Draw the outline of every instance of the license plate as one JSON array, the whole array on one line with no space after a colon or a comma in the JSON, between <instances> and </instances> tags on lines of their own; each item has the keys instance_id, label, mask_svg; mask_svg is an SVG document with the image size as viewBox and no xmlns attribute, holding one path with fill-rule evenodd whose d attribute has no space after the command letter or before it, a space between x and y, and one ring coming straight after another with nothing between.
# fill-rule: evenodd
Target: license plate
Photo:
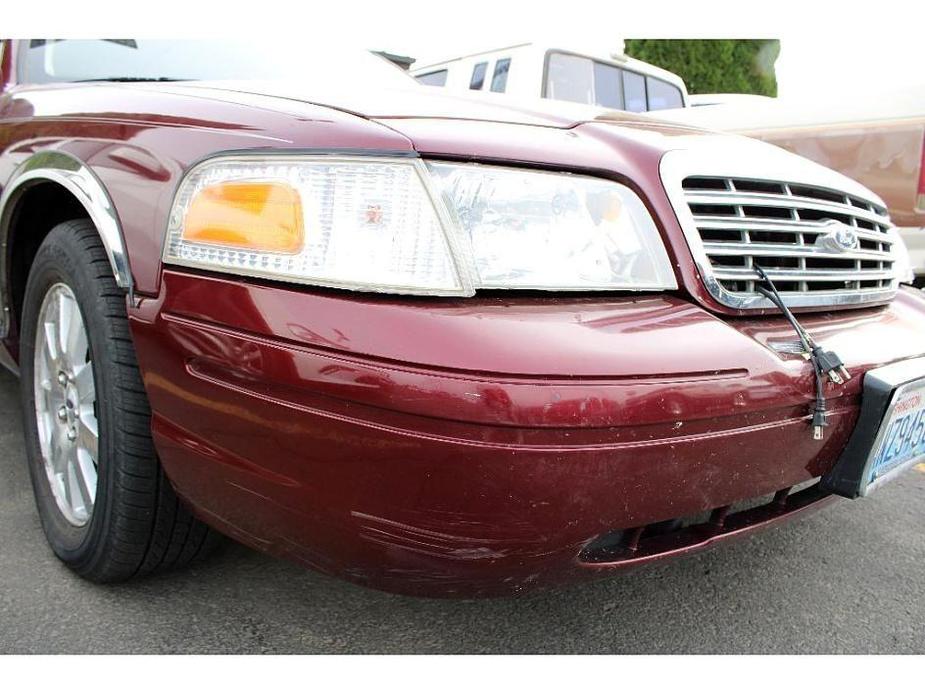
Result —
<instances>
[{"instance_id":1,"label":"license plate","mask_svg":"<svg viewBox=\"0 0 925 694\"><path fill-rule=\"evenodd\" d=\"M880 428L874 447L866 484L868 491L897 475L925 458L925 378L899 387L894 394L889 408Z\"/></svg>"},{"instance_id":2,"label":"license plate","mask_svg":"<svg viewBox=\"0 0 925 694\"><path fill-rule=\"evenodd\" d=\"M870 370L864 375L860 414L852 435L832 469L821 479L822 489L850 498L863 496L925 458L925 357L918 357L897 362Z\"/></svg>"}]
</instances>

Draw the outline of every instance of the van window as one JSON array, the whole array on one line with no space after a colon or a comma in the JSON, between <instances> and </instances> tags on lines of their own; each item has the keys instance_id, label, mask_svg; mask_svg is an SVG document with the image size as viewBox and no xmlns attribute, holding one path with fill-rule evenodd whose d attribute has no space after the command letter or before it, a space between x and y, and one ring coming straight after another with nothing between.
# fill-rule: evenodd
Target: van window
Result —
<instances>
[{"instance_id":1,"label":"van window","mask_svg":"<svg viewBox=\"0 0 925 694\"><path fill-rule=\"evenodd\" d=\"M573 54L550 52L547 59L544 96L548 98L601 106L635 112L684 107L682 91L671 83L604 62Z\"/></svg>"},{"instance_id":2,"label":"van window","mask_svg":"<svg viewBox=\"0 0 925 694\"><path fill-rule=\"evenodd\" d=\"M683 107L683 100L680 90L675 86L662 80L647 76L646 80L647 84L648 102L648 106L649 110L657 110Z\"/></svg>"},{"instance_id":3,"label":"van window","mask_svg":"<svg viewBox=\"0 0 925 694\"><path fill-rule=\"evenodd\" d=\"M588 104L594 104L593 65L590 59L574 55L559 53L552 53L548 56L545 95L548 98Z\"/></svg>"},{"instance_id":4,"label":"van window","mask_svg":"<svg viewBox=\"0 0 925 694\"><path fill-rule=\"evenodd\" d=\"M470 89L475 90L481 90L483 86L487 70L487 62L480 62L474 66L470 81Z\"/></svg>"},{"instance_id":5,"label":"van window","mask_svg":"<svg viewBox=\"0 0 925 694\"><path fill-rule=\"evenodd\" d=\"M604 107L623 110L624 106L622 79L622 70L614 66L594 61L593 66L595 103Z\"/></svg>"},{"instance_id":6,"label":"van window","mask_svg":"<svg viewBox=\"0 0 925 694\"><path fill-rule=\"evenodd\" d=\"M644 76L640 74L628 71L623 71L623 84L625 103L624 109L631 112L643 112L647 110L646 87L646 81Z\"/></svg>"},{"instance_id":7,"label":"van window","mask_svg":"<svg viewBox=\"0 0 925 694\"><path fill-rule=\"evenodd\" d=\"M511 58L504 58L496 61L491 82L490 89L493 92L498 92L503 93L506 88L507 78L511 61Z\"/></svg>"},{"instance_id":8,"label":"van window","mask_svg":"<svg viewBox=\"0 0 925 694\"><path fill-rule=\"evenodd\" d=\"M422 85L442 87L446 85L448 71L444 69L420 75L416 78Z\"/></svg>"}]
</instances>

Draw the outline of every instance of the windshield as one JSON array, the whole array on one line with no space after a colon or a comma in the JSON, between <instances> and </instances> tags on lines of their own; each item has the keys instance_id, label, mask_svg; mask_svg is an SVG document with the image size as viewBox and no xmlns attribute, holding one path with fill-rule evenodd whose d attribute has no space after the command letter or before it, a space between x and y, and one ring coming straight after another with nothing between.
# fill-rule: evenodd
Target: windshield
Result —
<instances>
[{"instance_id":1,"label":"windshield","mask_svg":"<svg viewBox=\"0 0 925 694\"><path fill-rule=\"evenodd\" d=\"M386 59L360 48L306 48L302 42L254 40L139 40L133 39L71 40L34 39L22 42L20 51L21 81L25 83L67 82L101 80L145 81L150 80L292 80L354 85L359 82L385 87L408 87L418 84L408 74Z\"/></svg>"}]
</instances>

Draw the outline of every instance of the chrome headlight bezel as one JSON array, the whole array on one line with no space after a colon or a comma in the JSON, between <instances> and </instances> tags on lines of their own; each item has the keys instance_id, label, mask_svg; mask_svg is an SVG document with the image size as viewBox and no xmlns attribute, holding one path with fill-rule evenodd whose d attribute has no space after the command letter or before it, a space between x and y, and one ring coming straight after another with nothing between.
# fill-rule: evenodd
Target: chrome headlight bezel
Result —
<instances>
[{"instance_id":1,"label":"chrome headlight bezel","mask_svg":"<svg viewBox=\"0 0 925 694\"><path fill-rule=\"evenodd\" d=\"M627 186L607 178L567 172L505 165L462 163L438 159L424 159L409 153L323 152L240 152L217 155L200 161L188 170L178 185L170 210L163 246L162 261L168 265L311 286L401 295L470 297L479 289L528 289L549 292L652 291L672 290L678 287L670 257L656 225L639 196ZM408 180L413 182L407 192L426 196L427 208L440 229L440 239L445 249L447 266L454 280L432 283L370 281L363 277L335 277L329 272L281 272L265 260L269 253L254 252L262 262L228 264L227 256L243 257L241 249L191 243L183 239L185 215L194 196L209 185L231 181L267 180L267 170L307 172L312 167L333 171L340 167L373 168L378 166L409 172ZM480 280L472 238L461 226L459 211L442 186L432 167L453 168L497 173L510 170L518 175L556 177L577 189L584 184L609 187L630 208L634 235L644 235L646 248L653 255L647 261L657 268L656 280L634 284L608 285L575 283L559 286L535 282L512 286ZM206 250L214 256L224 254L225 262L208 258ZM285 176L275 174L280 182L290 180ZM188 252L190 248L201 251L201 256ZM245 171L255 172L253 177L243 175ZM347 233L334 230L331 235ZM283 261L274 257L277 266Z\"/></svg>"}]
</instances>

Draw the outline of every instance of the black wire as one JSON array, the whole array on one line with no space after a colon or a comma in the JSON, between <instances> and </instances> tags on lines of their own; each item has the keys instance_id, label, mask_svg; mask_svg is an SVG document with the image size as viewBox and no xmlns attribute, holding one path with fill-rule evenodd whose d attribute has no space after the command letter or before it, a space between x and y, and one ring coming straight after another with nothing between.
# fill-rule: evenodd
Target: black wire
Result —
<instances>
[{"instance_id":1,"label":"black wire","mask_svg":"<svg viewBox=\"0 0 925 694\"><path fill-rule=\"evenodd\" d=\"M757 286L757 291L774 303L792 325L800 340L804 351L811 354L813 345L811 337L805 331L787 306L783 303L778 295L769 291L763 287Z\"/></svg>"},{"instance_id":2,"label":"black wire","mask_svg":"<svg viewBox=\"0 0 925 694\"><path fill-rule=\"evenodd\" d=\"M810 354L815 343L796 318L787 306L773 282L766 273L760 266L755 265L754 268L758 275L769 287L770 291L760 286L756 287L759 292L775 304L788 320L796 331L806 352Z\"/></svg>"},{"instance_id":3,"label":"black wire","mask_svg":"<svg viewBox=\"0 0 925 694\"><path fill-rule=\"evenodd\" d=\"M761 286L756 287L757 291L771 301L783 314L792 325L799 338L805 352L808 356L812 365L815 379L815 410L822 413L824 419L826 406L824 392L824 375L815 353L815 343L787 306L775 285L762 268L756 265L752 267L759 276L768 286L769 290Z\"/></svg>"}]
</instances>

